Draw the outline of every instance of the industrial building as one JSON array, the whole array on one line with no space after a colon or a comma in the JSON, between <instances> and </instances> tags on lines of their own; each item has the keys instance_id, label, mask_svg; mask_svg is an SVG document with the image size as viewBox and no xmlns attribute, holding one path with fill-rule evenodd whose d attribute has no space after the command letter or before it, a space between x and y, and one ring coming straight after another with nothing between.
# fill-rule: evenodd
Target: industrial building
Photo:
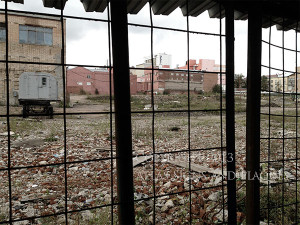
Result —
<instances>
[{"instance_id":1,"label":"industrial building","mask_svg":"<svg viewBox=\"0 0 300 225\"><path fill-rule=\"evenodd\" d=\"M59 99L63 100L63 70L62 66L56 65L61 63L62 59L61 55L63 47L62 40L62 28L60 19L56 17L24 14L20 13L10 13L8 17L8 44L9 78L10 95L9 102L14 105L18 103L19 79L22 72L45 72L54 75L58 83L58 93ZM0 60L6 60L6 40L5 13L0 13L0 50L2 53L0 56ZM6 65L2 62L0 65L0 101L2 104L6 102ZM38 64L36 63L48 63L46 64Z\"/></svg>"},{"instance_id":2,"label":"industrial building","mask_svg":"<svg viewBox=\"0 0 300 225\"><path fill-rule=\"evenodd\" d=\"M154 70L153 83L153 91L156 93L186 93L188 90L188 73L184 70L180 71L180 70L175 71L161 70ZM207 92L211 91L214 86L218 83L218 73L207 73L191 71L190 73L190 83L189 90L196 93L201 92ZM151 77L152 71L147 71L149 72L137 78L137 92L151 92L151 88L152 84Z\"/></svg>"},{"instance_id":3,"label":"industrial building","mask_svg":"<svg viewBox=\"0 0 300 225\"><path fill-rule=\"evenodd\" d=\"M89 68L81 67L76 67L67 70L66 84L67 88L67 92L70 94L89 94L110 95L110 80L109 76L110 76L109 70L102 68L93 69ZM131 94L137 94L137 76L132 74L131 73L130 80L130 88ZM111 82L113 82L113 71L111 74ZM111 88L113 94L113 84Z\"/></svg>"},{"instance_id":4,"label":"industrial building","mask_svg":"<svg viewBox=\"0 0 300 225\"><path fill-rule=\"evenodd\" d=\"M298 101L286 104L285 92L286 74L294 74L294 84L287 85L287 90L298 85L298 71L286 71L284 65L286 51L294 52L297 65L300 1L241 0L141 1L130 0L126 1L81 0L86 11L101 13L108 9L108 34L111 39L114 80L109 84L114 86L114 96L109 112L102 111L68 112L64 103L60 126L58 137L50 136L51 143L42 144L42 148L33 147L20 149L16 144L20 128L12 132L13 119L19 115L9 115L10 105L6 105L7 115L1 115L6 120L1 123L6 131L0 134L2 146L1 175L2 193L1 224L30 223L43 224L47 221L52 224L86 224L92 222L106 224L253 224L299 224L299 198ZM176 30L173 28L153 23L152 14L169 16L176 8L181 11L187 22L186 29L175 29L187 35L186 42L177 43L187 45L189 59L190 34L209 35L220 40L219 54L223 53L223 36L226 55L226 92L224 97L221 92L217 107L202 108L197 102L197 109L191 108L191 98L185 103L177 101L182 107L178 110L169 109L157 110L152 87L151 96L147 96L151 111L133 111L130 93L129 38L128 26L139 26L147 29L151 35L151 52L153 56L153 29ZM237 35L236 20L248 20L247 31L247 93L244 111L237 109L234 84L236 50L238 46L234 40ZM267 99L262 97L262 67L282 72L283 90L282 98L277 98L283 107L272 107L271 94ZM219 33L209 33L190 30L189 17L197 17L205 12L212 18L219 19L220 26ZM196 71L176 69L166 75L162 69L151 68L144 77L153 86L156 78L158 90L160 75L165 77L164 83L180 74L181 82L186 80L186 71L190 80ZM150 11L150 25L128 23L128 14L137 14L148 4ZM44 6L60 9L60 19L71 18L63 13L66 0L43 0ZM263 43L269 46L268 58L281 58L283 62L282 68L269 60L268 65L262 65ZM284 44L289 30L295 34L295 46L290 49ZM281 31L282 46L274 42L274 25ZM7 65L15 62L7 54L2 62ZM24 0L6 0L5 11L7 16L7 1L24 4ZM82 116L92 115L88 120L88 124L84 126ZM36 139L21 139L23 144L36 142ZM6 35L5 44L13 43L13 38ZM264 38L263 29L268 29L269 38ZM41 32L24 28L24 33ZM108 121L94 126L103 117ZM274 54L273 47L278 48L282 53ZM65 67L64 56L58 65ZM263 112L261 104L264 100L267 107ZM38 135L46 133L46 125ZM85 223L80 221L81 217L88 217ZM99 192L102 186L107 186L107 190ZM19 163L15 159L24 153ZM140 170L146 176L136 176ZM86 132L91 125L94 132ZM83 20L96 20L93 18L79 18ZM105 127L105 133L100 133L101 127ZM26 131L31 135L35 129ZM194 145L199 140L203 145ZM30 121L34 129L36 123ZM5 27L10 24L6 19ZM203 69L198 71L205 74ZM13 96L18 92L12 91ZM33 151L32 158L28 157ZM70 16L77 17L75 13Z\"/></svg>"}]
</instances>

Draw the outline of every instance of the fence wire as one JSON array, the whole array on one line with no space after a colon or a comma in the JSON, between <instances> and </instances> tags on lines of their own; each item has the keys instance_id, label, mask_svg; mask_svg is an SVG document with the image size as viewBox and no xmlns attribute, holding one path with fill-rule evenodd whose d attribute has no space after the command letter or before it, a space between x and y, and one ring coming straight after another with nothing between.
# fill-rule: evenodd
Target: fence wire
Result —
<instances>
[{"instance_id":1,"label":"fence wire","mask_svg":"<svg viewBox=\"0 0 300 225\"><path fill-rule=\"evenodd\" d=\"M5 0L5 8L0 10L5 16L6 39L5 44L5 58L0 60L0 64L5 64L6 92L6 112L0 115L0 119L6 120L7 139L4 149L8 151L1 160L5 160L6 166L0 166L0 172L7 178L7 197L9 209L1 219L0 224L11 224L22 221L39 222L63 217L66 224L72 224L80 214L88 211L100 215L100 218L93 218L96 224L103 223L118 224L117 209L120 204L118 200L116 182L118 178L116 172L116 162L114 120L113 59L112 55L110 5L107 3L107 19L101 19L64 14L64 9L60 10L60 14L52 14L9 9ZM145 157L150 157L148 161L144 161L141 166L134 168L135 208L136 223L161 224L164 218L171 219L164 215L172 209L162 210L161 204L167 205L168 200L172 200L173 208L182 214L172 212L172 222L193 224L204 222L213 222L221 224L228 224L228 209L229 211L227 185L229 181L226 177L226 146L225 141L226 135L224 123L226 114L225 104L228 100L228 95L224 95L222 90L218 96L218 108L206 107L193 108L192 103L194 95L191 90L191 75L198 73L215 74L211 71L195 71L190 69L190 51L193 47L190 35L199 35L199 42L203 36L218 37L220 67L219 78L222 87L222 77L227 73L222 69L224 41L226 37L222 32L224 22L219 18L219 33L202 32L190 30L190 17L186 15L186 29L179 29L154 25L152 9L149 3L149 13L150 25L127 23L128 27L138 27L146 29L150 32L151 68L128 67L129 70L144 71L151 73L149 100L151 107L149 111L134 108L131 112L131 120L138 123L142 120L149 121L150 133L146 133L149 142L147 151L141 152L133 150L134 159L139 160ZM268 92L267 98L268 106L267 111L262 111L261 116L267 118L266 129L260 139L261 143L267 143L260 149L266 149L266 157L261 158L261 164L262 172L266 168L267 182L261 183L261 202L265 200L262 196L266 197L267 204L261 204L261 214L266 216L268 224L278 221L278 214L282 224L292 223L298 224L298 200L298 73L297 66L298 52L297 30L295 30L295 49L285 48L285 32L282 30L282 46L272 43L272 33L269 27L269 40L261 40L268 45L269 53L269 65L261 64L262 68L268 69L268 90L262 90ZM41 159L38 163L26 162L16 165L12 144L16 140L11 131L16 119L26 121L34 125L29 119L23 119L23 114L11 108L11 86L12 73L9 69L12 65L45 66L53 66L61 69L62 88L63 96L61 108L53 113L54 118L62 119L61 127L62 131L62 155L61 160L41 164ZM52 17L60 20L61 32L61 46L60 62L37 62L30 60L25 61L10 58L10 35L9 18L16 13L44 17ZM93 65L66 63L66 38L64 21L69 20L90 21L107 24L108 52L108 65ZM103 68L107 70L109 74L108 110L87 110L83 111L69 110L67 97L67 67ZM22 178L38 171L45 171L49 168L60 171L62 176L50 172L44 177L45 181L51 176L60 181L60 192L63 207L59 210L38 211L32 216L18 215L18 206L15 202L21 198L17 196L15 184L25 182ZM108 124L107 149L102 148L97 150L105 153L90 157L83 155L76 158L72 153L73 149L69 142L72 138L75 123L73 119L82 117L91 116L90 124L103 117ZM154 64L155 47L154 32L162 30L168 32L181 33L186 34L186 49L187 69L168 69L156 68ZM172 109L165 107L157 110L160 96L155 93L155 74L165 71L187 73L186 91L187 103L186 108ZM74 168L85 167L93 165L97 175L93 178L96 186L88 188L90 192L96 191L102 183L109 182L108 200L98 202L86 198L83 205L75 204L71 199L81 198L78 194L72 194L74 187L77 189L75 180L85 179L84 176L75 179ZM209 153L218 155L216 162L220 172L221 181L215 184L203 185L206 180L195 168L208 161ZM202 139L211 132L198 125L193 124L207 116L214 116L218 115L217 141L209 146L198 145L193 143ZM173 137L165 136L165 140L160 140L163 132L171 132L161 126L172 126L172 123L163 124L163 120L171 122L177 119L182 123L180 135L175 136L185 143L178 146L170 146L163 149L161 142L170 142ZM285 73L295 73L295 114L289 114L289 107L286 106L289 94L285 89ZM282 72L283 90L271 90L271 75L274 70ZM149 167L148 175L150 180L146 194L140 188L138 174L143 168ZM285 51L295 52L296 61L296 71L285 69ZM205 212L203 202L199 202L200 197L206 195L206 199L214 193L219 193L219 200ZM282 49L282 68L278 68L271 63L272 47ZM282 96L282 115L272 111L272 99ZM280 163L282 176L273 183L272 169L276 163ZM273 136L272 125L278 120L282 121L281 136ZM295 121L295 136L287 136L289 121ZM179 178L169 178L163 175L169 170L184 174ZM285 156L290 154L286 145L291 141L295 141L292 150L296 154L291 157ZM236 193L242 193L245 184L243 180L237 184ZM242 211L244 196L237 200L239 208L230 210ZM30 114L29 117L45 120L43 113ZM175 182L180 188L162 190L162 186L169 187L168 181L172 187ZM273 158L274 151L280 149L281 159ZM291 203L291 196L287 194L292 189L296 190ZM287 179L288 174L295 172L295 179ZM85 128L81 127L79 136L84 136ZM132 128L134 132L142 125L135 126L132 122ZM103 174L108 174L108 180L102 181ZM281 198L274 203L274 193ZM290 163L295 163L295 168L290 170ZM173 205L183 199L181 206ZM134 137L134 141L141 141L140 137ZM219 8L220 16L222 11L221 4ZM107 220L101 221L104 214ZM175 101L174 95L170 95L171 99ZM195 128L199 129L194 137ZM244 164L244 160L235 163ZM17 174L22 174L20 181ZM171 161L178 162L175 166ZM104 213L108 208L110 213ZM85 137L91 138L91 134ZM197 161L197 157L203 158ZM198 181L202 185L197 186ZM188 1L186 6L189 10ZM270 20L270 25L274 23Z\"/></svg>"}]
</instances>

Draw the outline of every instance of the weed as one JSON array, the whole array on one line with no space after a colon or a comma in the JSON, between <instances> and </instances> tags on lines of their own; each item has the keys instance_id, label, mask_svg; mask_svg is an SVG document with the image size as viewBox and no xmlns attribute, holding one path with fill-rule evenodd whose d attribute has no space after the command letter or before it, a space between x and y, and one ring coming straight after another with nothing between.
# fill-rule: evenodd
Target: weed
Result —
<instances>
[{"instance_id":1,"label":"weed","mask_svg":"<svg viewBox=\"0 0 300 225\"><path fill-rule=\"evenodd\" d=\"M89 211L92 213L87 217L83 217L83 215L76 213L76 214L71 216L71 217L74 222L75 223L70 223L75 225L80 224L94 225L103 224L111 224L111 208L109 207L105 207L103 208L96 209ZM114 219L114 224L118 224L117 220L117 216L114 214L113 213Z\"/></svg>"},{"instance_id":2,"label":"weed","mask_svg":"<svg viewBox=\"0 0 300 225\"><path fill-rule=\"evenodd\" d=\"M38 129L43 129L44 127L43 122L35 120L23 119L15 118L11 118L10 123L10 129L15 133L17 133L22 137L27 134Z\"/></svg>"},{"instance_id":3,"label":"weed","mask_svg":"<svg viewBox=\"0 0 300 225\"><path fill-rule=\"evenodd\" d=\"M8 220L8 215L5 214L0 212L0 222Z\"/></svg>"},{"instance_id":4,"label":"weed","mask_svg":"<svg viewBox=\"0 0 300 225\"><path fill-rule=\"evenodd\" d=\"M268 220L268 210L265 208L269 208L269 221L278 224L294 224L296 221L297 214L296 210L295 199L296 196L293 193L292 188L286 185L284 187L284 193L283 192L283 185L278 185L274 187L270 187L269 194L267 188L261 188L260 200L261 204L261 209L266 209L261 211L261 220ZM283 210L282 206L282 194L284 194L284 202L283 203L285 206Z\"/></svg>"},{"instance_id":5,"label":"weed","mask_svg":"<svg viewBox=\"0 0 300 225\"><path fill-rule=\"evenodd\" d=\"M57 137L52 134L48 137L44 139L46 140L44 141L49 142L54 142L58 140Z\"/></svg>"},{"instance_id":6,"label":"weed","mask_svg":"<svg viewBox=\"0 0 300 225\"><path fill-rule=\"evenodd\" d=\"M54 142L58 140L57 131L55 127L51 127L51 129L50 133L45 139L46 142Z\"/></svg>"},{"instance_id":7,"label":"weed","mask_svg":"<svg viewBox=\"0 0 300 225\"><path fill-rule=\"evenodd\" d=\"M51 225L62 224L59 220L57 216L50 216L48 217L43 217L39 219L39 222L43 225ZM65 224L64 222L63 224Z\"/></svg>"}]
</instances>

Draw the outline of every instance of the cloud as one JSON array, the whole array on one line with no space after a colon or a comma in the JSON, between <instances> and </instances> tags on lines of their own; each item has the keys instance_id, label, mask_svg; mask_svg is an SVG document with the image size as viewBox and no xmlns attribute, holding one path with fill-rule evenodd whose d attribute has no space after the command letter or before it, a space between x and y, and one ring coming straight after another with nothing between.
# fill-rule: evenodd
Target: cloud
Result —
<instances>
[{"instance_id":1,"label":"cloud","mask_svg":"<svg viewBox=\"0 0 300 225\"><path fill-rule=\"evenodd\" d=\"M108 36L108 23L104 22L94 21L81 20L73 19L67 19L66 24L67 41L70 42L81 42L84 37L92 34L89 33L97 31L99 32L100 36Z\"/></svg>"},{"instance_id":2,"label":"cloud","mask_svg":"<svg viewBox=\"0 0 300 225\"><path fill-rule=\"evenodd\" d=\"M95 64L100 65L105 64L108 57L108 30L107 23L84 20L72 19L68 18L66 23L67 35L67 63L90 64ZM153 42L154 54L162 52L172 55L173 68L177 64L184 65L187 59L187 34L184 32L178 32L159 29L153 29ZM133 26L129 26L129 44L130 64L133 66L143 62L145 56L151 56L151 29ZM203 58L215 59L216 63L220 63L220 48L219 37L210 36L195 34L190 34L190 58L196 59ZM247 21L235 21L235 57L236 73L242 73L246 75L247 67ZM180 8L178 8L168 16L158 15L152 15L154 26L166 27L183 30L187 30L187 17L183 16ZM196 31L214 33L219 33L220 27L220 19L210 19L207 11L196 17L189 17L189 30ZM87 17L107 20L107 10L103 13L89 12L85 12L83 5L79 0L69 0L65 5L64 15L88 18ZM8 2L9 9L24 10L35 12L50 13L60 15L60 10L45 8L41 0L24 0L25 5ZM138 24L150 25L150 11L148 2L141 11L136 15L128 15L128 22ZM282 52L275 49L272 52L272 66L282 68ZM282 39L282 33L272 26L272 43L281 45ZM286 68L292 69L295 64L295 60L291 54L286 54L285 61ZM295 41L291 32L287 32L285 45L294 49ZM264 64L268 58L268 52L264 46L262 58ZM225 38L223 38L223 60L222 64L225 64ZM263 29L263 39L266 40L269 34L268 29ZM225 21L223 18L222 23L222 32L225 33ZM4 8L4 2L0 2L0 7Z\"/></svg>"}]
</instances>

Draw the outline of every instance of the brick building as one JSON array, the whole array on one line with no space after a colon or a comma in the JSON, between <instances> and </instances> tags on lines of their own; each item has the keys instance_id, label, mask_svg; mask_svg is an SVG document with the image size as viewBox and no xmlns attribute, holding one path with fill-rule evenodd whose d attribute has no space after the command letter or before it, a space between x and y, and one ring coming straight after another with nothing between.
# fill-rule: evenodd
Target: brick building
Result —
<instances>
[{"instance_id":1,"label":"brick building","mask_svg":"<svg viewBox=\"0 0 300 225\"><path fill-rule=\"evenodd\" d=\"M222 75L222 81L220 80L220 76L218 72L220 71L220 65L215 64L215 60L200 59L198 65L195 59L189 60L190 78L190 91L198 92L201 91L207 92L212 91L212 88L217 84L222 84L222 88L225 89L226 77ZM170 68L170 65L160 65L155 67L153 79L153 90L155 93L174 92L186 92L188 89L188 72L184 71L188 69L187 61L185 66L179 67L177 71L161 70L157 70L158 68L165 69ZM137 83L137 92L151 92L151 78L152 70L135 70L138 72ZM149 68L152 66L148 65L152 61L145 61L143 68ZM225 66L222 66L224 73L225 71Z\"/></svg>"},{"instance_id":2,"label":"brick building","mask_svg":"<svg viewBox=\"0 0 300 225\"><path fill-rule=\"evenodd\" d=\"M211 72L220 72L221 65L215 63L215 60L207 59L199 59L199 60L198 64L197 61L194 59L190 59L189 62L189 69L192 70L208 71ZM188 69L188 63L186 62L187 63L183 66L179 67L179 69ZM222 71L225 72L226 70L226 66L224 65L222 65Z\"/></svg>"},{"instance_id":3,"label":"brick building","mask_svg":"<svg viewBox=\"0 0 300 225\"><path fill-rule=\"evenodd\" d=\"M58 95L60 99L63 99L63 83L62 75L63 67L55 65L50 65L32 64L34 63L61 63L62 37L61 39L62 31L60 19L56 17L32 15L29 16L21 13L9 13L8 18L8 60L13 62L9 64L9 82L10 104L18 104L19 77L24 72L46 72L55 76L58 82ZM1 53L0 57L1 61L6 59L6 39L5 16L2 12L0 15L0 49ZM6 102L6 72L5 65L3 62L0 66L0 102ZM64 28L66 27L64 20ZM15 61L20 63L12 63ZM21 62L28 62L26 64Z\"/></svg>"},{"instance_id":4,"label":"brick building","mask_svg":"<svg viewBox=\"0 0 300 225\"><path fill-rule=\"evenodd\" d=\"M109 86L110 82L109 75L109 71L105 69L89 69L82 67L75 67L67 70L67 92L71 94L81 94L85 93L87 94L91 94L110 95L110 90ZM130 74L130 90L131 94L137 94L137 76ZM113 77L111 78L112 82L113 82ZM113 84L112 86L112 93L113 91Z\"/></svg>"},{"instance_id":5,"label":"brick building","mask_svg":"<svg viewBox=\"0 0 300 225\"><path fill-rule=\"evenodd\" d=\"M217 81L217 84L221 86L223 91L224 90L226 89L226 77L225 73L222 73L222 76L220 76L220 73L221 65L215 63L215 60L207 59L199 59L198 64L197 61L194 59L190 59L189 62L189 66L191 71L196 70L214 72L219 73ZM187 63L183 66L179 67L179 69L188 69L188 63L186 62ZM222 65L222 72L227 72L226 71L226 65Z\"/></svg>"},{"instance_id":6,"label":"brick building","mask_svg":"<svg viewBox=\"0 0 300 225\"><path fill-rule=\"evenodd\" d=\"M155 93L172 92L186 92L188 89L188 73L184 71L171 71L155 70L153 78L153 90ZM198 92L201 91L208 92L212 90L213 86L217 84L218 77L218 73L210 73L196 72L190 71L190 91ZM137 78L137 92L151 92L151 71L147 71L149 72L144 75Z\"/></svg>"}]
</instances>

